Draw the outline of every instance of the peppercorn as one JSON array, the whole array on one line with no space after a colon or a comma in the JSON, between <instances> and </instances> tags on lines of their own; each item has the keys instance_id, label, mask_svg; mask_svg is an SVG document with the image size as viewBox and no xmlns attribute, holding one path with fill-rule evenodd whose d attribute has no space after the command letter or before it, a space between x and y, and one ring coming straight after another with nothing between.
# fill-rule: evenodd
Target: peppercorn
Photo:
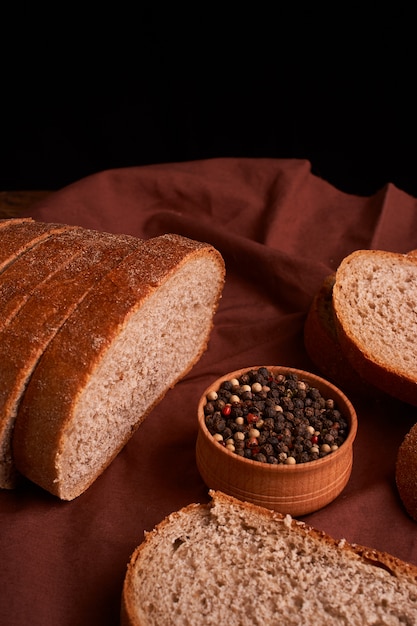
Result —
<instances>
[{"instance_id":1,"label":"peppercorn","mask_svg":"<svg viewBox=\"0 0 417 626\"><path fill-rule=\"evenodd\" d=\"M324 398L317 388L312 387L305 381L301 380L294 374L274 376L266 367L244 373L240 378L223 381L218 390L211 391L207 396L207 402L204 408L206 426L215 439L233 453L260 462L272 464L297 464L312 461L332 453L345 441L348 431L348 424L333 400Z\"/></svg>"}]
</instances>

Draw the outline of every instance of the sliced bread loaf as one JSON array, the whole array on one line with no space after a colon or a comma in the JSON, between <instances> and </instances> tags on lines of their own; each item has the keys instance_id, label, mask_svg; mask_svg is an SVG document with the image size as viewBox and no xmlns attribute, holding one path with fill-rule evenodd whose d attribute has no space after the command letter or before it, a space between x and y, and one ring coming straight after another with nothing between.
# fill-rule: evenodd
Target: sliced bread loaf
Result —
<instances>
[{"instance_id":1,"label":"sliced bread loaf","mask_svg":"<svg viewBox=\"0 0 417 626\"><path fill-rule=\"evenodd\" d=\"M21 397L43 351L78 304L96 285L106 273L116 266L129 254L143 244L134 237L117 236L79 228L70 228L58 232L16 259L0 276L0 293L4 285L4 297L0 304L1 317L0 326L0 488L14 488L18 477L13 459L11 443L16 414Z\"/></svg>"},{"instance_id":2,"label":"sliced bread loaf","mask_svg":"<svg viewBox=\"0 0 417 626\"><path fill-rule=\"evenodd\" d=\"M337 270L335 283L333 289L333 303L337 334L342 352L360 376L376 387L406 402L417 405L417 259L415 253L406 255L374 250L358 250L344 259Z\"/></svg>"},{"instance_id":3,"label":"sliced bread loaf","mask_svg":"<svg viewBox=\"0 0 417 626\"><path fill-rule=\"evenodd\" d=\"M276 624L318 626L339 624L361 626L381 624L417 624L417 568L384 553L336 540L292 518L226 496L218 492L212 493L212 502L208 505L192 504L170 515L148 534L133 554L128 565L122 596L121 623L125 626L161 626L174 624L247 626L255 624Z\"/></svg>"},{"instance_id":4,"label":"sliced bread loaf","mask_svg":"<svg viewBox=\"0 0 417 626\"><path fill-rule=\"evenodd\" d=\"M171 387L190 370L206 348L224 281L224 263L219 253L209 245L200 243L175 235L165 235L145 242L138 253L133 253L99 282L79 304L47 346L37 364L19 406L13 437L13 452L17 468L31 480L63 499L70 500L81 494L109 464L125 444L139 424Z\"/></svg>"}]
</instances>

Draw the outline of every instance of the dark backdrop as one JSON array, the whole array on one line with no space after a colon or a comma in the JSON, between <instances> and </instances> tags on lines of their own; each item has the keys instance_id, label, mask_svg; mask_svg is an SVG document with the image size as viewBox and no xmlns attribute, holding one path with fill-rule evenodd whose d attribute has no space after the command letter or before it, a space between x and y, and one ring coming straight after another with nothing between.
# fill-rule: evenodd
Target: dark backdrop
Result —
<instances>
[{"instance_id":1,"label":"dark backdrop","mask_svg":"<svg viewBox=\"0 0 417 626\"><path fill-rule=\"evenodd\" d=\"M228 156L235 157L307 158L311 161L313 171L346 192L371 195L389 181L417 197L416 154L415 40L412 17L391 11L378 23L373 15L369 23L342 13L326 14L315 22L284 17L271 5L270 11L250 7L226 18L223 11L212 7L162 8L139 3L128 12L102 8L88 17L63 8L60 14L45 13L45 22L23 10L19 19L2 16L3 52L1 58L0 189L57 189L91 173L110 168Z\"/></svg>"}]
</instances>

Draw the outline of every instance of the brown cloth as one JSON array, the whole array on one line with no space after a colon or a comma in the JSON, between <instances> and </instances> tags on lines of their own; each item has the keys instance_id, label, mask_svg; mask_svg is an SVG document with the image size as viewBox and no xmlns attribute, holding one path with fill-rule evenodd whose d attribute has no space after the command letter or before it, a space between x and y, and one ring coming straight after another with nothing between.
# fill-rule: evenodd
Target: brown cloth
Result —
<instances>
[{"instance_id":1,"label":"brown cloth","mask_svg":"<svg viewBox=\"0 0 417 626\"><path fill-rule=\"evenodd\" d=\"M149 530L169 513L189 503L208 501L207 489L196 470L195 455L197 403L206 386L223 373L247 366L280 364L316 371L306 354L301 333L310 301L326 275L335 270L343 257L357 248L370 248L406 252L417 247L417 201L389 183L371 198L345 194L313 175L308 161L264 159L212 159L212 160L111 170L90 176L55 193L39 203L30 213L36 220L60 222L147 238L166 232L174 232L213 244L223 254L227 269L227 279L208 350L186 378L167 394L104 474L80 497L69 503L62 502L27 481L15 491L0 492L0 625L5 626L101 626L118 624L122 583L130 555ZM351 397L358 413L359 427L354 449L354 465L351 479L342 494L327 507L302 519L333 536L388 552L417 565L417 524L406 513L396 492L394 470L398 445L417 418L416 409L395 400Z\"/></svg>"}]
</instances>

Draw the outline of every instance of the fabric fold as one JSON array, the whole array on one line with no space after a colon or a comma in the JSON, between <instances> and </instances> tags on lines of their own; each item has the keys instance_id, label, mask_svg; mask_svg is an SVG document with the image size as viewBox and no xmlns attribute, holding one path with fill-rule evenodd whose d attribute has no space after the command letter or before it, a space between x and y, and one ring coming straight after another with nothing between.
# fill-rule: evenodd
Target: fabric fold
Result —
<instances>
[{"instance_id":1,"label":"fabric fold","mask_svg":"<svg viewBox=\"0 0 417 626\"><path fill-rule=\"evenodd\" d=\"M326 276L334 272L342 259L358 248L379 248L401 253L417 248L417 201L390 183L370 198L346 194L312 173L309 161L292 159L217 158L208 160L115 169L94 174L45 197L24 213L42 222L57 222L146 239L169 231L214 245L226 261L226 282L206 353L189 373L151 413L113 463L81 497L63 504L27 481L14 491L0 491L0 559L6 566L0 569L0 624L113 626L118 620L121 587L128 558L145 533L168 514L192 502L208 501L208 491L198 472L195 460L198 401L205 388L221 375L239 368L264 365L285 365L317 372L305 352L302 329L311 301ZM417 419L417 409L391 399L352 395L360 424L355 442L353 472L345 491L330 505L303 520L336 537L385 551L417 565L416 525L403 509L395 488L395 459L400 442Z\"/></svg>"}]
</instances>

